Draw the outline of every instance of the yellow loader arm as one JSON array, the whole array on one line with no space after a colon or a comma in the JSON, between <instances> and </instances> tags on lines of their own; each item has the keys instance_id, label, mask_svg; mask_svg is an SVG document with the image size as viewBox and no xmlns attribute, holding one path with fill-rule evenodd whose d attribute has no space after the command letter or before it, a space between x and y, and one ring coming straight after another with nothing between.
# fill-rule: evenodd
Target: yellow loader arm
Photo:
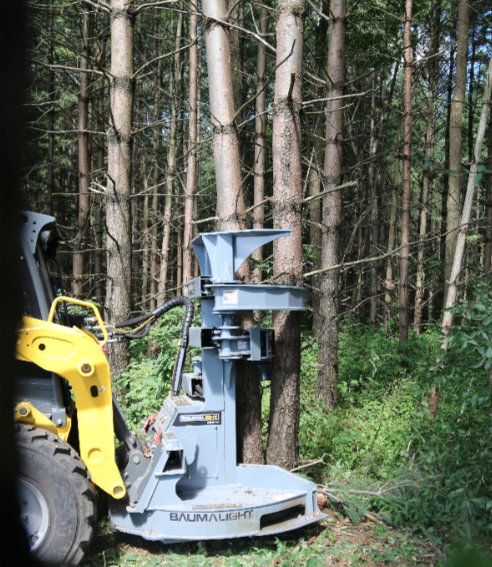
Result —
<instances>
[{"instance_id":1,"label":"yellow loader arm","mask_svg":"<svg viewBox=\"0 0 492 567\"><path fill-rule=\"evenodd\" d=\"M78 422L81 457L88 469L94 483L114 498L121 499L126 495L126 489L115 461L115 451L111 383L109 365L98 341L92 334L77 328L72 328L29 317L24 317L18 332L17 359L24 361L31 362L48 371L54 372L68 381L73 389L78 413ZM56 301L65 300L93 308L100 320L100 315L94 306L68 298L57 298ZM55 302L50 313L49 319L53 318ZM22 421L22 416L17 416L18 421ZM105 328L101 320L101 329Z\"/></svg>"}]
</instances>

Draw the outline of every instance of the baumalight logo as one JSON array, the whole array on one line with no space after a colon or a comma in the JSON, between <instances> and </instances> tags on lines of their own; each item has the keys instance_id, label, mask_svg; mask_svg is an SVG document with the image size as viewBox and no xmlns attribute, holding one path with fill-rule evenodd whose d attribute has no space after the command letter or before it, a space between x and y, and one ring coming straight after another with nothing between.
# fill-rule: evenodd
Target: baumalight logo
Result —
<instances>
[{"instance_id":1,"label":"baumalight logo","mask_svg":"<svg viewBox=\"0 0 492 567\"><path fill-rule=\"evenodd\" d=\"M202 522L200 523L209 522L225 522L243 520L248 520L252 518L253 510L248 510L243 512L203 513L170 513L170 521L177 522Z\"/></svg>"},{"instance_id":2,"label":"baumalight logo","mask_svg":"<svg viewBox=\"0 0 492 567\"><path fill-rule=\"evenodd\" d=\"M221 425L221 412L203 412L201 413L196 413L192 414L186 413L178 414L175 419L173 425L176 426L185 426L208 425Z\"/></svg>"}]
</instances>

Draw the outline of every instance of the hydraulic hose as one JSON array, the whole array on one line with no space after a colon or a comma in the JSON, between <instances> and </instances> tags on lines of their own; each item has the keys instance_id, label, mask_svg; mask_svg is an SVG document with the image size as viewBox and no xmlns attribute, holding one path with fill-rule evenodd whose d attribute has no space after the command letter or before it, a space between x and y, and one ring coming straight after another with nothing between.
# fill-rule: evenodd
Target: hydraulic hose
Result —
<instances>
[{"instance_id":1,"label":"hydraulic hose","mask_svg":"<svg viewBox=\"0 0 492 567\"><path fill-rule=\"evenodd\" d=\"M193 320L194 310L194 305L192 301L185 297L177 297L151 313L154 315L168 304L174 303L169 309L179 305L184 306L186 310L181 332L176 360L174 366L171 387L171 394L174 396L178 395L181 385L181 379L188 345L189 329ZM159 317L164 311L158 315Z\"/></svg>"},{"instance_id":2,"label":"hydraulic hose","mask_svg":"<svg viewBox=\"0 0 492 567\"><path fill-rule=\"evenodd\" d=\"M189 331L194 315L194 305L192 301L186 297L177 297L168 301L154 310L149 314L141 316L125 321L117 323L112 327L116 330L137 325L142 325L139 329L134 332L128 331L121 335L121 340L131 340L141 338L148 334L151 325L157 321L160 317L170 310L180 306L185 307L185 316L183 321L177 354L172 376L171 391L172 395L177 395L181 386L181 379L187 351Z\"/></svg>"}]
</instances>

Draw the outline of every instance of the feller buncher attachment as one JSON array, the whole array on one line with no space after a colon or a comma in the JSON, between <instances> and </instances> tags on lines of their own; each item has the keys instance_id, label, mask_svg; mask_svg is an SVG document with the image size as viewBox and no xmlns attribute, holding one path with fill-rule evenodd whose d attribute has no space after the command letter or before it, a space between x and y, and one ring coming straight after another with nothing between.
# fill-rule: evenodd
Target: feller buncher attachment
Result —
<instances>
[{"instance_id":1,"label":"feller buncher attachment","mask_svg":"<svg viewBox=\"0 0 492 567\"><path fill-rule=\"evenodd\" d=\"M18 358L65 379L72 386L77 412L80 454L93 482L110 495L109 505L111 527L115 530L139 535L146 539L167 542L214 539L275 534L312 524L324 518L317 505L317 488L314 483L276 466L240 464L236 457L236 360L247 360L258 367L258 379L270 379L269 370L273 343L271 329L252 328L244 331L240 326L240 312L254 310L304 310L304 290L296 287L245 284L233 278L239 267L258 248L290 232L283 230L248 230L202 234L192 241L202 275L189 283L188 298L175 298L148 315L115 325L110 337L127 340L143 336L155 320L166 311L179 305L187 308L170 393L157 414L145 416L140 432L128 432L122 413L112 396L108 363L101 347L108 340L106 327L96 307L93 330L97 337L83 328L70 328L55 322L58 302L74 301L58 297L45 320L25 316L19 333ZM62 442L69 438L72 414L67 408L66 419L58 418L54 428L54 415L61 416L58 404L50 414L47 410L47 396L43 394L41 408L34 397L18 400L15 420L46 430L53 439ZM185 373L183 369L188 344L201 350L201 355L193 359L193 372ZM194 301L201 303L202 327L190 329ZM46 524L31 534L36 543L43 537L43 549L47 547ZM69 559L60 561L75 565L81 558L72 551ZM36 496L36 483L32 481L29 496ZM121 445L115 450L113 438L115 432ZM134 330L123 335L117 331L123 327Z\"/></svg>"}]
</instances>

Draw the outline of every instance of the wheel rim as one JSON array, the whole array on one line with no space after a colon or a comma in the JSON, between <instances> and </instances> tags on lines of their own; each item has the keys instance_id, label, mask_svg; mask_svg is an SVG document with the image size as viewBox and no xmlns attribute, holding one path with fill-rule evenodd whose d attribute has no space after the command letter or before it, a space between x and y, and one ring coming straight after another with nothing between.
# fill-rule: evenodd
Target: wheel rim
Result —
<instances>
[{"instance_id":1,"label":"wheel rim","mask_svg":"<svg viewBox=\"0 0 492 567\"><path fill-rule=\"evenodd\" d=\"M38 489L26 480L19 479L18 484L18 494L21 511L20 518L27 534L29 545L32 552L36 551L41 545L46 537L49 525L49 509L45 498Z\"/></svg>"}]
</instances>

